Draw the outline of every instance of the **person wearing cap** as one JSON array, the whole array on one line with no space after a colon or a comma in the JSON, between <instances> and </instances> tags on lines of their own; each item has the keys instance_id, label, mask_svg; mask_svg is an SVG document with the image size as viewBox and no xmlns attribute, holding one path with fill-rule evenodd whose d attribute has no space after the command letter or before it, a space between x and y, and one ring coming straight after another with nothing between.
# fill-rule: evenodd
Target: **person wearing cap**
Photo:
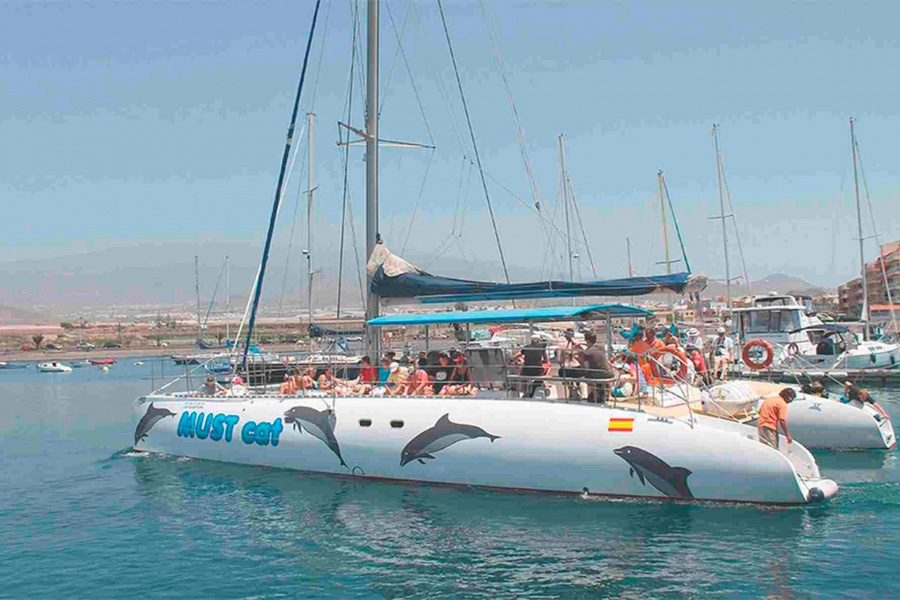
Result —
<instances>
[{"instance_id":1,"label":"person wearing cap","mask_svg":"<svg viewBox=\"0 0 900 600\"><path fill-rule=\"evenodd\" d=\"M729 366L733 361L734 343L732 339L726 335L725 327L719 326L716 331L717 336L713 343L712 353L713 361L713 375L721 380L727 380Z\"/></svg>"},{"instance_id":2,"label":"person wearing cap","mask_svg":"<svg viewBox=\"0 0 900 600\"><path fill-rule=\"evenodd\" d=\"M226 395L232 397L240 396L244 396L248 391L244 384L242 377L236 374L232 379Z\"/></svg>"},{"instance_id":3,"label":"person wearing cap","mask_svg":"<svg viewBox=\"0 0 900 600\"><path fill-rule=\"evenodd\" d=\"M783 432L788 444L792 444L792 438L788 430L787 418L788 406L797 395L793 388L784 388L777 394L764 399L758 411L758 435L759 441L776 449L779 445L778 432L779 426Z\"/></svg>"}]
</instances>

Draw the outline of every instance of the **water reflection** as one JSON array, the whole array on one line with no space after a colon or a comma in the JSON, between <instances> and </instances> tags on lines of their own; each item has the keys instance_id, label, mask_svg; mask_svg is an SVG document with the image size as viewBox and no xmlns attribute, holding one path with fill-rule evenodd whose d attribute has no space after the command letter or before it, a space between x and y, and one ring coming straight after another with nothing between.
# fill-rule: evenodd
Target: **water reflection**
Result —
<instances>
[{"instance_id":1,"label":"water reflection","mask_svg":"<svg viewBox=\"0 0 900 600\"><path fill-rule=\"evenodd\" d=\"M396 485L210 462L145 456L133 460L137 486L167 528L179 530L189 548L210 535L220 539L229 556L250 556L293 573L300 571L312 579L330 574L365 579L371 591L385 595L483 594L508 596L522 593L571 594L575 590L627 598L633 588L659 596L743 591L761 596L775 588L778 596L790 596L794 580L790 575L808 557L808 544L831 516L828 508L765 509L731 505L593 501L545 495L512 494L434 486Z\"/></svg>"}]
</instances>

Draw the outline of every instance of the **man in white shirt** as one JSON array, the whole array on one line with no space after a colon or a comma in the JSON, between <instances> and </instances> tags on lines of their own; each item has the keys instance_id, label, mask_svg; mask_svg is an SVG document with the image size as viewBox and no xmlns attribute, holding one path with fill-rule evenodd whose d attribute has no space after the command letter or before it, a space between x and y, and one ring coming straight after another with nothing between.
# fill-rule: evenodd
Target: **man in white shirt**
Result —
<instances>
[{"instance_id":1,"label":"man in white shirt","mask_svg":"<svg viewBox=\"0 0 900 600\"><path fill-rule=\"evenodd\" d=\"M732 339L727 336L725 328L720 326L716 329L717 336L712 345L713 346L712 353L714 368L714 375L722 380L727 380L729 366L733 361L734 343Z\"/></svg>"}]
</instances>

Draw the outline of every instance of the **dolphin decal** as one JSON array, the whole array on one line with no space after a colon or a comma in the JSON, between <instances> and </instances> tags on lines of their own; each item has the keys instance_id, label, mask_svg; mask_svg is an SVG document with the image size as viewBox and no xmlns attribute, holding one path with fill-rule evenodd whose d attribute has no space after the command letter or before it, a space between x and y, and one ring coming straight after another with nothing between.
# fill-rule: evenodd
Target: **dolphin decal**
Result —
<instances>
[{"instance_id":1,"label":"dolphin decal","mask_svg":"<svg viewBox=\"0 0 900 600\"><path fill-rule=\"evenodd\" d=\"M649 452L633 446L625 446L614 450L615 454L630 464L629 474L632 478L636 473L642 485L648 482L655 488L667 496L674 498L693 498L693 495L687 483L687 478L692 472L688 469L681 467L673 467L658 457Z\"/></svg>"},{"instance_id":2,"label":"dolphin decal","mask_svg":"<svg viewBox=\"0 0 900 600\"><path fill-rule=\"evenodd\" d=\"M146 438L153 426L160 420L165 417L174 417L175 413L165 408L156 408L152 402L151 402L144 416L139 421L136 427L134 435L134 440L135 446L140 441Z\"/></svg>"},{"instance_id":3,"label":"dolphin decal","mask_svg":"<svg viewBox=\"0 0 900 600\"><path fill-rule=\"evenodd\" d=\"M414 460L418 460L421 464L426 464L424 459L434 459L433 454L442 450L460 441L482 437L489 438L491 442L500 437L488 433L479 427L471 425L453 423L449 419L449 412L440 418L433 427L427 429L416 436L405 446L401 453L400 467Z\"/></svg>"},{"instance_id":4,"label":"dolphin decal","mask_svg":"<svg viewBox=\"0 0 900 600\"><path fill-rule=\"evenodd\" d=\"M336 413L331 409L320 411L304 406L296 406L284 412L284 421L293 425L301 434L304 430L321 441L339 458L341 466L349 468L342 457L341 451L337 440L334 434L334 430L336 423Z\"/></svg>"}]
</instances>

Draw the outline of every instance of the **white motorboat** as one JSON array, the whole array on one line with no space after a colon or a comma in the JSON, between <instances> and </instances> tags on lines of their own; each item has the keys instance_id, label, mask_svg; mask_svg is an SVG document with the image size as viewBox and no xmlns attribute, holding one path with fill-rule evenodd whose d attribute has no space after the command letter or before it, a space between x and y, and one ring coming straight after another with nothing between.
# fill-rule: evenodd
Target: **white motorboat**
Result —
<instances>
[{"instance_id":1,"label":"white motorboat","mask_svg":"<svg viewBox=\"0 0 900 600\"><path fill-rule=\"evenodd\" d=\"M826 398L805 394L796 387L797 397L788 407L788 428L795 440L812 449L892 449L896 444L895 433L890 419L884 418L872 405L854 401L846 404L833 397ZM726 418L741 418L743 422L756 426L756 410L763 398L777 393L786 386L781 384L753 381L732 381L711 387L703 407L707 413Z\"/></svg>"},{"instance_id":2,"label":"white motorboat","mask_svg":"<svg viewBox=\"0 0 900 600\"><path fill-rule=\"evenodd\" d=\"M73 372L72 367L55 361L51 362L38 363L37 367L39 371L49 373L69 373Z\"/></svg>"},{"instance_id":3,"label":"white motorboat","mask_svg":"<svg viewBox=\"0 0 900 600\"><path fill-rule=\"evenodd\" d=\"M826 371L840 369L880 369L900 367L900 345L879 341L863 339L843 324L824 323L817 317L808 313L807 308L799 303L792 295L772 295L754 297L749 307L731 309L740 339L746 347L742 355L745 362L752 368L772 366L785 369ZM761 344L754 350L758 340L768 342L769 348Z\"/></svg>"}]
</instances>

